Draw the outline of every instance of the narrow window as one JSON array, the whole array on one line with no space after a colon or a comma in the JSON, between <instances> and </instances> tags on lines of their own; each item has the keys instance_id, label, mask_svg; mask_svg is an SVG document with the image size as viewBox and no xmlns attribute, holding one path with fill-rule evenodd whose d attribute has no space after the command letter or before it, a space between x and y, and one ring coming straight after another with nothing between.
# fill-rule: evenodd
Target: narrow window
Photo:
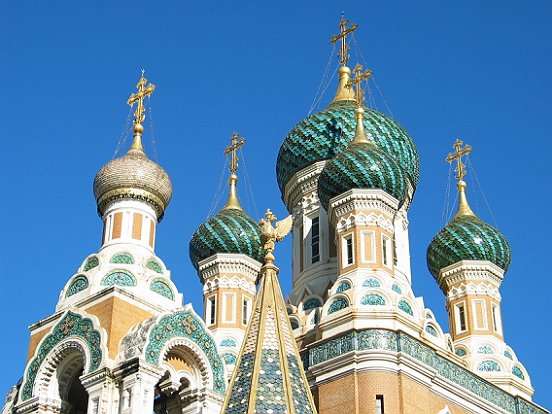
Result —
<instances>
[{"instance_id":1,"label":"narrow window","mask_svg":"<svg viewBox=\"0 0 552 414\"><path fill-rule=\"evenodd\" d=\"M384 414L384 400L383 395L376 395L376 414Z\"/></svg>"},{"instance_id":2,"label":"narrow window","mask_svg":"<svg viewBox=\"0 0 552 414\"><path fill-rule=\"evenodd\" d=\"M501 324L498 306L494 304L492 304L492 311L493 327L495 332L500 333L501 331Z\"/></svg>"},{"instance_id":3,"label":"narrow window","mask_svg":"<svg viewBox=\"0 0 552 414\"><path fill-rule=\"evenodd\" d=\"M389 240L387 237L383 237L382 240L382 244L383 264L387 266L388 266L389 256L388 250L389 248Z\"/></svg>"},{"instance_id":4,"label":"narrow window","mask_svg":"<svg viewBox=\"0 0 552 414\"><path fill-rule=\"evenodd\" d=\"M315 217L312 221L311 230L311 263L317 263L320 259L320 232L319 217Z\"/></svg>"},{"instance_id":5,"label":"narrow window","mask_svg":"<svg viewBox=\"0 0 552 414\"><path fill-rule=\"evenodd\" d=\"M353 264L353 242L352 237L350 237L346 239L346 264L349 265Z\"/></svg>"},{"instance_id":6,"label":"narrow window","mask_svg":"<svg viewBox=\"0 0 552 414\"><path fill-rule=\"evenodd\" d=\"M466 321L465 308L464 303L459 304L455 305L457 317L457 324L458 326L457 331L462 332L466 330Z\"/></svg>"},{"instance_id":7,"label":"narrow window","mask_svg":"<svg viewBox=\"0 0 552 414\"><path fill-rule=\"evenodd\" d=\"M210 325L211 325L215 324L216 320L216 296L212 296L207 299L208 303L207 305L208 307L208 320Z\"/></svg>"},{"instance_id":8,"label":"narrow window","mask_svg":"<svg viewBox=\"0 0 552 414\"><path fill-rule=\"evenodd\" d=\"M242 318L242 324L247 325L249 317L250 307L250 300L246 298L243 299Z\"/></svg>"}]
</instances>

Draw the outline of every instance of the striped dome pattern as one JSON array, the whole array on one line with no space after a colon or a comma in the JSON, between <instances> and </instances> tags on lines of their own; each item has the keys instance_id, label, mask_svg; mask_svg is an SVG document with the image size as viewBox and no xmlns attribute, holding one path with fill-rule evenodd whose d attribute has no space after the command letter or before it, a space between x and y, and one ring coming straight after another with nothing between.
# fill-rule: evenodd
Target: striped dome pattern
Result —
<instances>
[{"instance_id":1,"label":"striped dome pattern","mask_svg":"<svg viewBox=\"0 0 552 414\"><path fill-rule=\"evenodd\" d=\"M316 162L332 158L346 148L354 137L356 125L355 109L357 105L352 101L339 101L331 104L325 109L313 115L300 122L293 128L285 139L280 149L277 160L276 171L279 188L283 192L288 180L298 171ZM365 113L364 126L368 139L372 141L389 156L397 160L404 170L411 184L415 188L419 179L419 157L413 141L404 128L391 118L377 111L365 107Z\"/></svg>"},{"instance_id":2,"label":"striped dome pattern","mask_svg":"<svg viewBox=\"0 0 552 414\"><path fill-rule=\"evenodd\" d=\"M331 199L351 189L382 189L397 199L400 207L406 198L407 188L405 174L396 161L370 143L354 143L346 150L338 155L326 164L319 178L318 185L318 196L323 207L328 210Z\"/></svg>"},{"instance_id":3,"label":"striped dome pattern","mask_svg":"<svg viewBox=\"0 0 552 414\"><path fill-rule=\"evenodd\" d=\"M456 217L432 239L427 251L427 264L432 275L437 278L441 269L463 260L475 260L490 261L506 272L511 262L511 252L509 244L505 237L494 227L485 223L476 216L468 215L462 215Z\"/></svg>"},{"instance_id":4,"label":"striped dome pattern","mask_svg":"<svg viewBox=\"0 0 552 414\"><path fill-rule=\"evenodd\" d=\"M261 243L260 229L259 225L248 216L244 211L239 209L225 208L216 215L200 226L193 235L189 245L189 252L192 263L197 271L199 262L218 253L229 253L244 254L260 262L263 261L264 253Z\"/></svg>"}]
</instances>

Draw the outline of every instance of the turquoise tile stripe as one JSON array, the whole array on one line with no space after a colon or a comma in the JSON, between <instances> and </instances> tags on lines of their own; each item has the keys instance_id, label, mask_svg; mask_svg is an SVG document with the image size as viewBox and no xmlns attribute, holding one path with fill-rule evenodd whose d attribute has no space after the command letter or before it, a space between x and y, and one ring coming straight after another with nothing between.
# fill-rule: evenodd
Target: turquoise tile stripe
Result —
<instances>
[{"instance_id":1,"label":"turquoise tile stripe","mask_svg":"<svg viewBox=\"0 0 552 414\"><path fill-rule=\"evenodd\" d=\"M462 260L485 260L493 263L506 272L511 262L511 250L508 242L501 232L474 216L459 216L454 219L434 237L427 250L427 264L432 275L437 278L441 269Z\"/></svg>"},{"instance_id":2,"label":"turquoise tile stripe","mask_svg":"<svg viewBox=\"0 0 552 414\"><path fill-rule=\"evenodd\" d=\"M296 125L285 139L279 151L276 168L277 179L279 187L282 192L288 180L298 171L315 162L332 158L346 148L353 139L356 126L355 109L356 105L349 100L333 103L323 110L310 116ZM365 108L365 116L364 125L367 136L379 148L396 161L403 168L414 189L419 181L419 157L413 141L404 128L391 118L375 110Z\"/></svg>"},{"instance_id":3,"label":"turquoise tile stripe","mask_svg":"<svg viewBox=\"0 0 552 414\"><path fill-rule=\"evenodd\" d=\"M260 228L245 212L235 209L223 209L223 210L200 226L193 235L189 245L190 258L195 268L198 269L198 263L203 260L217 253L241 253L261 262L264 255L261 245L260 234Z\"/></svg>"},{"instance_id":4,"label":"turquoise tile stripe","mask_svg":"<svg viewBox=\"0 0 552 414\"><path fill-rule=\"evenodd\" d=\"M327 163L320 176L318 183L318 193L321 204L327 211L331 199L351 189L381 189L399 200L399 205L403 204L407 194L407 186L404 173L397 162L373 145L366 143L359 143L352 145Z\"/></svg>"}]
</instances>

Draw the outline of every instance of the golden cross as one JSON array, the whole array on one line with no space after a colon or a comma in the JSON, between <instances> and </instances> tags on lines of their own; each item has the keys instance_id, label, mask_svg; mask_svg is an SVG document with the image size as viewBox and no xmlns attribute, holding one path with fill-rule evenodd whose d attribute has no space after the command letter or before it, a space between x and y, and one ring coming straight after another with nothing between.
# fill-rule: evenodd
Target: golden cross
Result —
<instances>
[{"instance_id":1,"label":"golden cross","mask_svg":"<svg viewBox=\"0 0 552 414\"><path fill-rule=\"evenodd\" d=\"M354 23L351 23L351 27L347 28L348 20L345 19L343 15L339 25L340 33L333 36L330 40L330 44L335 44L339 40L341 40L341 47L338 53L340 57L340 63L343 67L347 64L349 57L348 53L349 49L346 40L347 35L355 31L358 25Z\"/></svg>"},{"instance_id":2,"label":"golden cross","mask_svg":"<svg viewBox=\"0 0 552 414\"><path fill-rule=\"evenodd\" d=\"M355 84L355 98L357 102L357 106L362 107L364 100L364 91L361 86L362 81L369 79L372 75L372 71L368 69L362 72L363 67L359 64L357 64L354 69L355 77L347 82L346 87L351 88Z\"/></svg>"},{"instance_id":3,"label":"golden cross","mask_svg":"<svg viewBox=\"0 0 552 414\"><path fill-rule=\"evenodd\" d=\"M144 71L142 68L142 75L139 81L136 86L139 92L131 94L127 102L132 108L136 102L137 104L137 108L134 115L134 125L141 124L145 119L145 108L143 103L144 97L149 96L152 94L156 86L150 83L150 84L146 86L147 80L144 76Z\"/></svg>"},{"instance_id":4,"label":"golden cross","mask_svg":"<svg viewBox=\"0 0 552 414\"><path fill-rule=\"evenodd\" d=\"M231 154L230 172L234 174L238 167L238 162L237 149L244 145L246 141L243 137L240 137L238 133L235 131L231 138L232 145L226 148L224 154L226 155Z\"/></svg>"},{"instance_id":5,"label":"golden cross","mask_svg":"<svg viewBox=\"0 0 552 414\"><path fill-rule=\"evenodd\" d=\"M461 140L457 139L452 147L456 150L452 153L449 153L445 160L451 164L455 160L457 161L457 165L455 170L456 172L456 179L461 180L465 177L466 173L465 165L462 162L462 156L470 153L472 149L471 145L466 145L462 148L463 143Z\"/></svg>"}]
</instances>

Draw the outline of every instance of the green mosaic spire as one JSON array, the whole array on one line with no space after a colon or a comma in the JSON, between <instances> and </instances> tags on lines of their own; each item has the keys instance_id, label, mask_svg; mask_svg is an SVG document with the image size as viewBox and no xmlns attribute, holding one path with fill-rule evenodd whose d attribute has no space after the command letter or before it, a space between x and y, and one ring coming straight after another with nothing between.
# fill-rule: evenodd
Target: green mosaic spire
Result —
<instances>
[{"instance_id":1,"label":"green mosaic spire","mask_svg":"<svg viewBox=\"0 0 552 414\"><path fill-rule=\"evenodd\" d=\"M265 264L261 270L261 281L254 308L222 411L223 414L242 414L249 413L269 414L273 413L306 414L315 414L316 410L293 335L280 286L277 277L278 268L271 264Z\"/></svg>"},{"instance_id":2,"label":"green mosaic spire","mask_svg":"<svg viewBox=\"0 0 552 414\"><path fill-rule=\"evenodd\" d=\"M278 184L282 193L288 180L298 171L316 162L329 159L341 152L349 145L355 134L356 120L355 113L356 103L352 101L338 101L332 103L325 109L311 116L300 122L291 130L281 146L278 156L276 170ZM412 186L416 188L419 178L419 157L413 141L404 128L391 118L377 111L364 107L365 112L364 121L364 126L368 139L387 155L397 161L405 173Z\"/></svg>"}]
</instances>

